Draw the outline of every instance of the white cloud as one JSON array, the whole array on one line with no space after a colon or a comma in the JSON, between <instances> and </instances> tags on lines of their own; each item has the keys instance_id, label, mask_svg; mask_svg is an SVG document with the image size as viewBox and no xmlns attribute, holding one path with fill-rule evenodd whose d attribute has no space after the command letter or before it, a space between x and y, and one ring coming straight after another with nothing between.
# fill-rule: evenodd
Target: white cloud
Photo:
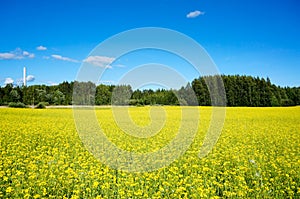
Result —
<instances>
[{"instance_id":1,"label":"white cloud","mask_svg":"<svg viewBox=\"0 0 300 199\"><path fill-rule=\"evenodd\" d=\"M14 59L15 58L15 54L11 53L0 53L0 59Z\"/></svg>"},{"instance_id":2,"label":"white cloud","mask_svg":"<svg viewBox=\"0 0 300 199\"><path fill-rule=\"evenodd\" d=\"M53 54L55 55L51 55L52 58L59 60L73 62L78 63L79 61L74 59L68 58L70 57L62 57L64 56Z\"/></svg>"},{"instance_id":3,"label":"white cloud","mask_svg":"<svg viewBox=\"0 0 300 199\"><path fill-rule=\"evenodd\" d=\"M33 75L29 75L26 77L26 81L28 82L32 82L35 81L35 77ZM23 78L19 78L21 79L14 80L14 83L18 85L23 85Z\"/></svg>"},{"instance_id":4,"label":"white cloud","mask_svg":"<svg viewBox=\"0 0 300 199\"><path fill-rule=\"evenodd\" d=\"M204 15L206 13L198 10L195 11L191 12L186 15L187 18L195 18L201 15Z\"/></svg>"},{"instance_id":5,"label":"white cloud","mask_svg":"<svg viewBox=\"0 0 300 199\"><path fill-rule=\"evenodd\" d=\"M27 52L29 51L23 51L23 56L26 57L30 58L34 58L36 56L32 53Z\"/></svg>"},{"instance_id":6,"label":"white cloud","mask_svg":"<svg viewBox=\"0 0 300 199\"><path fill-rule=\"evenodd\" d=\"M47 47L45 47L41 45L35 48L40 51L43 51L47 50Z\"/></svg>"},{"instance_id":7,"label":"white cloud","mask_svg":"<svg viewBox=\"0 0 300 199\"><path fill-rule=\"evenodd\" d=\"M23 55L25 56L29 56L29 52L25 51L23 51Z\"/></svg>"},{"instance_id":8,"label":"white cloud","mask_svg":"<svg viewBox=\"0 0 300 199\"><path fill-rule=\"evenodd\" d=\"M84 62L89 63L93 65L98 66L104 68L104 67L107 68L113 68L109 65L115 60L115 58L103 56L90 56L84 60Z\"/></svg>"},{"instance_id":9,"label":"white cloud","mask_svg":"<svg viewBox=\"0 0 300 199\"><path fill-rule=\"evenodd\" d=\"M26 78L26 81L31 82L33 82L35 79L36 78L32 75L28 75Z\"/></svg>"},{"instance_id":10,"label":"white cloud","mask_svg":"<svg viewBox=\"0 0 300 199\"><path fill-rule=\"evenodd\" d=\"M11 78L10 77L6 78L5 79L4 84L11 84L15 81Z\"/></svg>"},{"instance_id":11,"label":"white cloud","mask_svg":"<svg viewBox=\"0 0 300 199\"><path fill-rule=\"evenodd\" d=\"M29 58L33 58L36 56L32 53L27 52L29 51L23 51L22 49L18 48L14 49L16 50L10 52L0 53L0 60L4 60L19 59Z\"/></svg>"}]
</instances>

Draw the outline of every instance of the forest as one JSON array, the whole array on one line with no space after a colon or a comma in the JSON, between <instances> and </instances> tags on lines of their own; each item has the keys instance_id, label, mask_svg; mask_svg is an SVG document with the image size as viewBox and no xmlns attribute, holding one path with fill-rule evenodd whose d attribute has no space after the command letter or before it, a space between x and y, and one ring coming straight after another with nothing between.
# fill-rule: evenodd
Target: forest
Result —
<instances>
[{"instance_id":1,"label":"forest","mask_svg":"<svg viewBox=\"0 0 300 199\"><path fill-rule=\"evenodd\" d=\"M51 86L43 85L21 86L16 86L8 84L0 88L0 105L8 105L11 103L21 103L25 105L36 105L42 102L48 105L70 105L74 104L93 105L109 105L113 104L120 105L132 105L136 106L151 105L171 105L208 106L212 105L209 90L205 80L216 78L213 76L208 76L204 77L200 77L187 84L178 89L160 89L154 90L150 89L140 90L132 90L131 85L103 85L105 84L96 85L91 82L63 82L58 85ZM226 95L226 106L241 106L258 107L281 106L291 106L300 105L300 87L282 87L272 84L269 78L262 78L249 76L231 75L222 75L221 78L224 84ZM75 95L73 96L73 90Z\"/></svg>"}]
</instances>

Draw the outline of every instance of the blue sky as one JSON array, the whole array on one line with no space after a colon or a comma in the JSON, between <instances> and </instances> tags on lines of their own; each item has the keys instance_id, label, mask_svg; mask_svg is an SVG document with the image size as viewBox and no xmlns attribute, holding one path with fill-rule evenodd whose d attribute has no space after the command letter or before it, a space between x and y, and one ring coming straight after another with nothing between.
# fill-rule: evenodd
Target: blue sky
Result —
<instances>
[{"instance_id":1,"label":"blue sky","mask_svg":"<svg viewBox=\"0 0 300 199\"><path fill-rule=\"evenodd\" d=\"M234 74L269 77L273 83L282 86L300 86L300 2L296 0L278 0L274 1L264 0L164 0L125 0L96 1L86 0L82 1L70 0L63 1L51 0L36 1L32 0L11 0L1 2L0 9L0 85L2 86L9 82L19 83L21 79L23 66L27 66L29 84L55 84L65 81L73 81L83 61L88 59L89 54L97 45L113 35L131 29L145 27L159 27L171 29L182 33L192 38L204 47L216 64L221 74ZM188 82L199 76L184 60L164 52L147 50L143 52L130 53L121 59L103 56L100 61L115 61L100 80L105 83L118 83L123 74L131 70L139 64L148 63L152 60L166 64L176 70L185 77ZM101 63L96 66L103 67Z\"/></svg>"}]
</instances>

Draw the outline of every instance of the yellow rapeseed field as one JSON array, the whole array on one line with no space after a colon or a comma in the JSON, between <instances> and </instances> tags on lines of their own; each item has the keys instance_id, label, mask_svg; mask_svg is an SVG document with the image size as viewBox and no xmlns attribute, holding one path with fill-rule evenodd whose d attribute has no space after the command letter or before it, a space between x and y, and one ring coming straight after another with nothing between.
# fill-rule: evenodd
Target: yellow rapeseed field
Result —
<instances>
[{"instance_id":1,"label":"yellow rapeseed field","mask_svg":"<svg viewBox=\"0 0 300 199\"><path fill-rule=\"evenodd\" d=\"M300 107L276 108L226 108L226 118L221 136L212 151L206 157L199 159L198 155L210 123L211 115L211 107L183 107L183 109L199 109L200 115L200 121L193 121L192 116L188 122L195 123L199 122L199 128L193 142L185 154L166 167L150 172L129 172L112 169L96 159L84 146L76 130L72 109L20 109L0 108L0 198L300 198ZM96 108L96 113L99 123L109 140L121 149L143 153L158 150L169 142L175 137L181 122L181 107L168 107L163 107L166 120L158 133L148 138L137 138L123 132L115 122L111 108ZM149 113L150 107L131 107L128 111L136 125L143 126L148 125L151 121Z\"/></svg>"}]
</instances>

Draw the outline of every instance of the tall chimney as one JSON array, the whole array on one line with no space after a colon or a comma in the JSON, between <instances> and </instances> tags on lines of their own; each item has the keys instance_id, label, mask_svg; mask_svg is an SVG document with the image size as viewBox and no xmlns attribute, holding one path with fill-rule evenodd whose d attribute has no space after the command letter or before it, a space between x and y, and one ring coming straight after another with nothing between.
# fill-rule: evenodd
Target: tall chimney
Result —
<instances>
[{"instance_id":1,"label":"tall chimney","mask_svg":"<svg viewBox=\"0 0 300 199\"><path fill-rule=\"evenodd\" d=\"M24 67L23 70L23 86L26 86L26 67Z\"/></svg>"}]
</instances>

